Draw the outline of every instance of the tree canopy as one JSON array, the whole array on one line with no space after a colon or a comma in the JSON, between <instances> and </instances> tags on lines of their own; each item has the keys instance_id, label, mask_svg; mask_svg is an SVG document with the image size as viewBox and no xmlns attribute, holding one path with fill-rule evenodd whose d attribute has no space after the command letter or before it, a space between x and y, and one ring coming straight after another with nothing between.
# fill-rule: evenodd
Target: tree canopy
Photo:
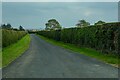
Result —
<instances>
[{"instance_id":1,"label":"tree canopy","mask_svg":"<svg viewBox=\"0 0 120 80\"><path fill-rule=\"evenodd\" d=\"M99 20L101 21L96 22L95 25L101 25L105 23L106 22Z\"/></svg>"},{"instance_id":2,"label":"tree canopy","mask_svg":"<svg viewBox=\"0 0 120 80\"><path fill-rule=\"evenodd\" d=\"M85 21L86 20L79 20L77 24L75 25L78 27L86 27L90 25L90 23Z\"/></svg>"},{"instance_id":3,"label":"tree canopy","mask_svg":"<svg viewBox=\"0 0 120 80\"><path fill-rule=\"evenodd\" d=\"M45 24L46 28L44 29L49 30L56 30L61 29L61 25L59 23L56 19L52 19L48 20L49 21Z\"/></svg>"}]
</instances>

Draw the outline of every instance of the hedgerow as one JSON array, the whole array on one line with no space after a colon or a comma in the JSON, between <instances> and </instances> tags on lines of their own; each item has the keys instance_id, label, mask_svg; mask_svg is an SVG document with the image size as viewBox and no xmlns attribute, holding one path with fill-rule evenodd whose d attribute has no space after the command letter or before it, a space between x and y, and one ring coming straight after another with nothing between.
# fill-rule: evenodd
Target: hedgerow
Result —
<instances>
[{"instance_id":1,"label":"hedgerow","mask_svg":"<svg viewBox=\"0 0 120 80\"><path fill-rule=\"evenodd\" d=\"M86 47L93 48L102 52L103 53L112 54L110 53L115 54L120 54L120 22L115 22L117 23L106 23L102 25L96 25L80 28L68 28L60 30L44 31L39 31L38 34L39 34L46 37L59 41L64 41L62 42L74 44L81 47Z\"/></svg>"},{"instance_id":2,"label":"hedgerow","mask_svg":"<svg viewBox=\"0 0 120 80\"><path fill-rule=\"evenodd\" d=\"M21 39L21 38L27 34L25 31L18 31L10 30L2 29L2 47L6 47L16 42Z\"/></svg>"}]
</instances>

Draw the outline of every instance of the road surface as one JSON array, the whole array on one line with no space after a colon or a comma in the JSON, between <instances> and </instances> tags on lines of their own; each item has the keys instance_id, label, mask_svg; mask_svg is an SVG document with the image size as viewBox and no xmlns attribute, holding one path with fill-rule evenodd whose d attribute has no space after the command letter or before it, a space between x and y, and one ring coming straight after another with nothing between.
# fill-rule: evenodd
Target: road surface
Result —
<instances>
[{"instance_id":1,"label":"road surface","mask_svg":"<svg viewBox=\"0 0 120 80\"><path fill-rule=\"evenodd\" d=\"M31 41L29 49L21 56L13 62L7 67L3 69L3 77L6 78L117 78L118 76L118 69L102 62L92 58L79 54L76 53L62 48L51 44L43 40L37 36L33 34L31 34Z\"/></svg>"}]
</instances>

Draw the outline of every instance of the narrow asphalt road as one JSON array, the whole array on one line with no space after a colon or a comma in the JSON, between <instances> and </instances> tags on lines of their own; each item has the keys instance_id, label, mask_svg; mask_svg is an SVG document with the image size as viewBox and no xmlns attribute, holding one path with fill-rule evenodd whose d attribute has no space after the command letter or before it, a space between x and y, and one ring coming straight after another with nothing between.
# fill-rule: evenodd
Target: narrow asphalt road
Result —
<instances>
[{"instance_id":1,"label":"narrow asphalt road","mask_svg":"<svg viewBox=\"0 0 120 80\"><path fill-rule=\"evenodd\" d=\"M118 69L102 62L92 58L79 54L76 53L62 48L51 44L46 42L37 36L33 34L31 34L31 42L30 47L22 56L17 59L7 67L3 69L3 77L6 78L117 78L118 76Z\"/></svg>"}]
</instances>

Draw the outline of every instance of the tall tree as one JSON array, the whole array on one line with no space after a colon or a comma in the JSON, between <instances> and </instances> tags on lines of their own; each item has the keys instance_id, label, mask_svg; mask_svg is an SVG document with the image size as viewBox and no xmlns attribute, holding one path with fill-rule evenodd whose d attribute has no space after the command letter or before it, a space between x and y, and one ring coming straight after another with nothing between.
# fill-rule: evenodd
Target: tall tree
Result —
<instances>
[{"instance_id":1,"label":"tall tree","mask_svg":"<svg viewBox=\"0 0 120 80\"><path fill-rule=\"evenodd\" d=\"M90 23L85 21L86 20L79 20L77 24L75 25L78 27L86 27L90 25Z\"/></svg>"},{"instance_id":2,"label":"tall tree","mask_svg":"<svg viewBox=\"0 0 120 80\"><path fill-rule=\"evenodd\" d=\"M51 19L47 21L49 22L45 24L46 26L46 28L44 29L49 30L56 30L61 29L61 25L59 23L56 19Z\"/></svg>"}]
</instances>

